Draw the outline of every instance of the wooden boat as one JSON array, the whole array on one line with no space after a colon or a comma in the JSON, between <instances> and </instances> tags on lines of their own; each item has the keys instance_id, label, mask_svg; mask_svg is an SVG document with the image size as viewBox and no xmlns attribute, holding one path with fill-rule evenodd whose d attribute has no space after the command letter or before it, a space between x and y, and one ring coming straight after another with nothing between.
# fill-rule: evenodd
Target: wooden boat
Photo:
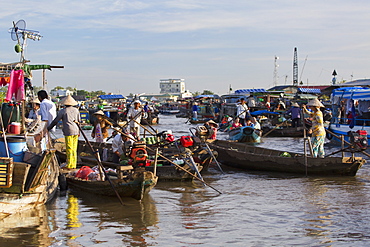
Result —
<instances>
[{"instance_id":1,"label":"wooden boat","mask_svg":"<svg viewBox=\"0 0 370 247\"><path fill-rule=\"evenodd\" d=\"M231 140L241 142L257 143L261 142L261 136L262 132L259 130L254 129L253 127L247 126L242 126L244 127L239 127L232 129L229 132L228 130L229 140Z\"/></svg>"},{"instance_id":2,"label":"wooden boat","mask_svg":"<svg viewBox=\"0 0 370 247\"><path fill-rule=\"evenodd\" d=\"M58 162L55 155L55 150L47 150L41 156L30 152L26 152L24 160L27 162L13 162L13 158L0 158L1 168L0 174L1 178L0 195L0 219L4 218L11 215L19 213L25 210L33 209L40 205L44 204L53 198L58 188L58 183L59 169Z\"/></svg>"},{"instance_id":3,"label":"wooden boat","mask_svg":"<svg viewBox=\"0 0 370 247\"><path fill-rule=\"evenodd\" d=\"M263 133L267 133L270 132L268 135L268 137L303 137L304 135L304 127L283 127L277 128L264 126L263 128L262 126Z\"/></svg>"},{"instance_id":4,"label":"wooden boat","mask_svg":"<svg viewBox=\"0 0 370 247\"><path fill-rule=\"evenodd\" d=\"M331 157L319 158L307 157L307 164L305 161L306 157L302 154L275 150L271 149L254 146L246 143L241 143L230 141L216 140L209 146L218 152L218 160L222 163L226 165L242 169L250 170L278 172L313 175L340 176L355 176L358 170L366 161L360 157Z\"/></svg>"},{"instance_id":5,"label":"wooden boat","mask_svg":"<svg viewBox=\"0 0 370 247\"><path fill-rule=\"evenodd\" d=\"M193 176L178 168L174 165L159 156L156 169L156 175L159 180L192 180ZM94 149L99 151L103 160L103 165L111 168L116 169L118 164L111 162L113 158L112 143L104 143L90 142ZM97 165L97 162L91 153L89 148L85 142L80 140L78 146L79 157L81 161L85 163ZM204 162L203 163L208 169L209 163L213 161L206 155L202 152L199 156L194 159L196 163L198 171L202 171L203 167L199 162L199 160ZM176 160L176 158L180 158L179 151L172 148L166 148L160 150L163 155L171 160ZM64 139L58 139L58 155L63 163L66 159L64 144ZM150 172L154 172L154 166L153 162L148 162L143 166L145 170ZM194 174L193 168L190 166L185 164L181 164L182 167L193 174ZM152 151L148 151L148 156L154 158L154 154Z\"/></svg>"},{"instance_id":6,"label":"wooden boat","mask_svg":"<svg viewBox=\"0 0 370 247\"><path fill-rule=\"evenodd\" d=\"M116 164L112 163L111 167L115 167L117 172L114 174L108 174L113 185L115 189L121 197L131 197L138 200L141 200L145 194L149 193L149 192L157 183L158 178L151 171L147 171L143 168L137 168L134 170L132 166L120 166ZM79 169L75 169L65 174L68 185L79 190L91 193L96 194L107 196L117 196L111 185L108 179L100 180L92 180L80 178L75 176ZM88 166L93 166L93 163L88 162Z\"/></svg>"}]
</instances>

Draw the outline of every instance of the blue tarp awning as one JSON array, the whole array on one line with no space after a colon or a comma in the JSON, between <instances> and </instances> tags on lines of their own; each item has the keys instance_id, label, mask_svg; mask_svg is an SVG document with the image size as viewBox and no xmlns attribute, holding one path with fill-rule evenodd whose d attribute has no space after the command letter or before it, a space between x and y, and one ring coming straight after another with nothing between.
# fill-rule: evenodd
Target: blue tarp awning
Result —
<instances>
[{"instance_id":1,"label":"blue tarp awning","mask_svg":"<svg viewBox=\"0 0 370 247\"><path fill-rule=\"evenodd\" d=\"M122 99L126 98L122 95L100 95L99 98L104 100L109 99Z\"/></svg>"},{"instance_id":2,"label":"blue tarp awning","mask_svg":"<svg viewBox=\"0 0 370 247\"><path fill-rule=\"evenodd\" d=\"M359 88L352 87L348 88L340 88L333 90L333 96L338 96L342 98L348 99L359 100L370 100L370 89L368 88Z\"/></svg>"},{"instance_id":3,"label":"blue tarp awning","mask_svg":"<svg viewBox=\"0 0 370 247\"><path fill-rule=\"evenodd\" d=\"M268 92L264 89L239 89L234 91L236 92L234 93L238 94L253 93L263 93Z\"/></svg>"},{"instance_id":4,"label":"blue tarp awning","mask_svg":"<svg viewBox=\"0 0 370 247\"><path fill-rule=\"evenodd\" d=\"M216 96L214 95L199 95L194 98L213 98Z\"/></svg>"},{"instance_id":5,"label":"blue tarp awning","mask_svg":"<svg viewBox=\"0 0 370 247\"><path fill-rule=\"evenodd\" d=\"M302 93L306 93L317 94L321 94L321 90L317 88L298 88L298 91Z\"/></svg>"},{"instance_id":6,"label":"blue tarp awning","mask_svg":"<svg viewBox=\"0 0 370 247\"><path fill-rule=\"evenodd\" d=\"M279 115L280 113L268 111L266 110L258 110L260 111L256 111L249 113L253 116L257 116L259 115L268 114Z\"/></svg>"}]
</instances>

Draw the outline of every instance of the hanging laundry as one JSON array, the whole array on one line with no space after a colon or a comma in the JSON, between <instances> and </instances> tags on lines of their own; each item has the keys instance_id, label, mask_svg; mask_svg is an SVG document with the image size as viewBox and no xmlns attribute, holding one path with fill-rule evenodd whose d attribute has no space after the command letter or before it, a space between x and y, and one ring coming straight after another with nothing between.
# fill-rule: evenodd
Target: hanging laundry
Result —
<instances>
[{"instance_id":1,"label":"hanging laundry","mask_svg":"<svg viewBox=\"0 0 370 247\"><path fill-rule=\"evenodd\" d=\"M26 100L25 99L24 81L24 77L23 70L12 70L10 76L10 80L7 93L6 95L6 99L7 101L11 101L14 95L16 101Z\"/></svg>"},{"instance_id":2,"label":"hanging laundry","mask_svg":"<svg viewBox=\"0 0 370 247\"><path fill-rule=\"evenodd\" d=\"M0 86L6 86L10 81L10 77L0 77Z\"/></svg>"}]
</instances>

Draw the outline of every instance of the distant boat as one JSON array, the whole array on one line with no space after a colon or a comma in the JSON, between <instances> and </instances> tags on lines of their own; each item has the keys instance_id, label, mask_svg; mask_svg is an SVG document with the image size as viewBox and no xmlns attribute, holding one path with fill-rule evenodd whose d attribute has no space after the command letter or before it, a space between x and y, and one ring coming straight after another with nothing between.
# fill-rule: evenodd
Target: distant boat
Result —
<instances>
[{"instance_id":1,"label":"distant boat","mask_svg":"<svg viewBox=\"0 0 370 247\"><path fill-rule=\"evenodd\" d=\"M370 139L370 119L362 119L361 116L359 116L352 118L333 118L332 121L328 127L328 130L332 132L338 136L344 136L344 140L350 142L349 132L366 131L366 135L368 140ZM342 99L353 100L361 100L370 101L370 88L355 88L351 87L349 88L340 88L333 90L333 96L337 96ZM328 139L333 140L340 143L340 140L334 136L329 133L327 136Z\"/></svg>"}]
</instances>

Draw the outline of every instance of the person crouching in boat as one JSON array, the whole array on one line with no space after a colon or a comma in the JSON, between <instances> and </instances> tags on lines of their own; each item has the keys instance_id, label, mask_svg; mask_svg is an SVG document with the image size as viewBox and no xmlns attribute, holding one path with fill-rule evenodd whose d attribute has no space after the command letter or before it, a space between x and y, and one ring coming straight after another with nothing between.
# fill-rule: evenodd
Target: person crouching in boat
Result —
<instances>
[{"instance_id":1,"label":"person crouching in boat","mask_svg":"<svg viewBox=\"0 0 370 247\"><path fill-rule=\"evenodd\" d=\"M127 154L130 148L133 144L135 139L134 138L131 134L129 134L127 130L123 132L127 135L124 135L120 133L119 133L115 136L112 142L113 160L114 163L119 163L121 159L122 160L126 158L128 159Z\"/></svg>"},{"instance_id":2,"label":"person crouching in boat","mask_svg":"<svg viewBox=\"0 0 370 247\"><path fill-rule=\"evenodd\" d=\"M217 132L218 124L212 120L208 120L210 121L207 121L204 125L208 130L210 134L208 138L208 139L215 140L217 137Z\"/></svg>"},{"instance_id":3,"label":"person crouching in boat","mask_svg":"<svg viewBox=\"0 0 370 247\"><path fill-rule=\"evenodd\" d=\"M62 130L65 137L66 150L67 162L66 169L75 169L77 164L77 152L78 144L79 128L75 122L81 122L79 110L75 107L78 103L74 100L72 96L69 95L63 99L60 103L66 107L59 111L56 117L47 128L49 132L60 120L62 120L63 126Z\"/></svg>"},{"instance_id":4,"label":"person crouching in boat","mask_svg":"<svg viewBox=\"0 0 370 247\"><path fill-rule=\"evenodd\" d=\"M313 112L311 112L306 109L306 105L303 105L303 109L305 113L309 115L312 119L312 127L309 132L312 132L312 138L313 154L315 158L317 157L324 158L325 153L324 150L324 144L326 133L324 126L323 115L323 114L320 109L320 107L324 107L322 103L317 99L313 99L308 102L307 105Z\"/></svg>"}]
</instances>

